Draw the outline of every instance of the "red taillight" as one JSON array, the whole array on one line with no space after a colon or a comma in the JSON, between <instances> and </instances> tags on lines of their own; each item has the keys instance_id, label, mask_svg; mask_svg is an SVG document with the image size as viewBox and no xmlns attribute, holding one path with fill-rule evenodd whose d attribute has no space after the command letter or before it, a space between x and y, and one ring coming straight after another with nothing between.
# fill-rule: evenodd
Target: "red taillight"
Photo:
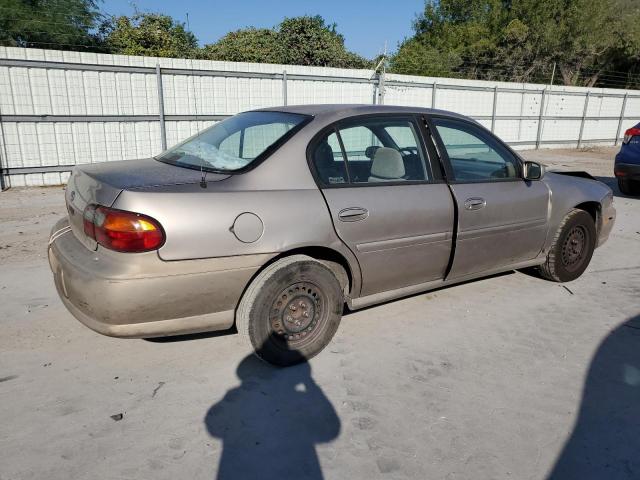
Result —
<instances>
[{"instance_id":1,"label":"red taillight","mask_svg":"<svg viewBox=\"0 0 640 480\"><path fill-rule=\"evenodd\" d=\"M634 136L640 136L640 128L635 128L635 127L629 129L625 132L623 142L624 144L628 144Z\"/></svg>"},{"instance_id":2,"label":"red taillight","mask_svg":"<svg viewBox=\"0 0 640 480\"><path fill-rule=\"evenodd\" d=\"M84 233L94 239L101 245L110 249L122 252L141 252L153 250L160 248L165 240L163 229L155 219L141 214L94 205L88 205L83 214Z\"/></svg>"}]
</instances>

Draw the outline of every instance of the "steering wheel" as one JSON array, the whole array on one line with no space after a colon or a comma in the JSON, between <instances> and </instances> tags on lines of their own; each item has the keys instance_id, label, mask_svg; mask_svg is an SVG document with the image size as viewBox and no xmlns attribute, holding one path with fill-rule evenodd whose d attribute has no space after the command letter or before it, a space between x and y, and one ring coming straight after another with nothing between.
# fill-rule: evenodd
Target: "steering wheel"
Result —
<instances>
[{"instance_id":1,"label":"steering wheel","mask_svg":"<svg viewBox=\"0 0 640 480\"><path fill-rule=\"evenodd\" d=\"M402 147L397 150L404 156L413 155L418 153L418 151L417 147Z\"/></svg>"}]
</instances>

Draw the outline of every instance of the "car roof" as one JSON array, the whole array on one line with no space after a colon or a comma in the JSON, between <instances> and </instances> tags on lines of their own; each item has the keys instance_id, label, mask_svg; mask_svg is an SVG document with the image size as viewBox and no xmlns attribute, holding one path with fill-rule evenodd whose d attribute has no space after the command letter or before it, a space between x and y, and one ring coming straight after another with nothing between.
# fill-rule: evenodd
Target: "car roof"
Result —
<instances>
[{"instance_id":1,"label":"car roof","mask_svg":"<svg viewBox=\"0 0 640 480\"><path fill-rule=\"evenodd\" d=\"M388 105L354 104L315 104L311 105L296 105L272 107L255 110L253 111L274 111L310 115L316 117L331 117L332 121L359 115L374 114L382 113L383 114L395 113L406 114L435 114L475 121L475 120L460 114L444 110L419 107Z\"/></svg>"}]
</instances>

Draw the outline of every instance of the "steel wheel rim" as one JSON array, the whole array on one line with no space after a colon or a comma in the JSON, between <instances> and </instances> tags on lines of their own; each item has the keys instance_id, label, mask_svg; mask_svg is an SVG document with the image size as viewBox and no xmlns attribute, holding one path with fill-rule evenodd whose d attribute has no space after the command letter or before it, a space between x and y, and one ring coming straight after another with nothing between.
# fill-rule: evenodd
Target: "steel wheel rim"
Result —
<instances>
[{"instance_id":1,"label":"steel wheel rim","mask_svg":"<svg viewBox=\"0 0 640 480\"><path fill-rule=\"evenodd\" d=\"M289 348L299 348L312 342L316 337L326 322L328 301L326 294L316 285L311 282L296 282L280 291L273 301L270 312L270 326L275 337Z\"/></svg>"},{"instance_id":2,"label":"steel wheel rim","mask_svg":"<svg viewBox=\"0 0 640 480\"><path fill-rule=\"evenodd\" d=\"M587 249L589 236L588 232L583 226L579 225L572 228L567 235L562 245L561 258L563 266L569 271L574 271L578 269L584 260Z\"/></svg>"}]
</instances>

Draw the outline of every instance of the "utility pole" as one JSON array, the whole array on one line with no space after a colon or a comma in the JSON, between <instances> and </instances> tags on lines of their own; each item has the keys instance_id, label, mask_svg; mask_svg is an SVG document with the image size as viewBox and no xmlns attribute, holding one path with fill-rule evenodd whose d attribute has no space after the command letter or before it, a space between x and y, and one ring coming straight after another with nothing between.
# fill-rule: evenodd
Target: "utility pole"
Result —
<instances>
[{"instance_id":1,"label":"utility pole","mask_svg":"<svg viewBox=\"0 0 640 480\"><path fill-rule=\"evenodd\" d=\"M387 59L387 42L385 39L384 48L384 52L381 60L379 64L381 67L381 72L378 78L378 104L384 104L385 90L386 89L385 84L386 67Z\"/></svg>"},{"instance_id":2,"label":"utility pole","mask_svg":"<svg viewBox=\"0 0 640 480\"><path fill-rule=\"evenodd\" d=\"M377 76L377 85L374 91L374 104L384 104L385 88L385 80L387 57L387 42L385 41L384 53L382 55L374 70L373 76L371 78L373 81Z\"/></svg>"}]
</instances>

